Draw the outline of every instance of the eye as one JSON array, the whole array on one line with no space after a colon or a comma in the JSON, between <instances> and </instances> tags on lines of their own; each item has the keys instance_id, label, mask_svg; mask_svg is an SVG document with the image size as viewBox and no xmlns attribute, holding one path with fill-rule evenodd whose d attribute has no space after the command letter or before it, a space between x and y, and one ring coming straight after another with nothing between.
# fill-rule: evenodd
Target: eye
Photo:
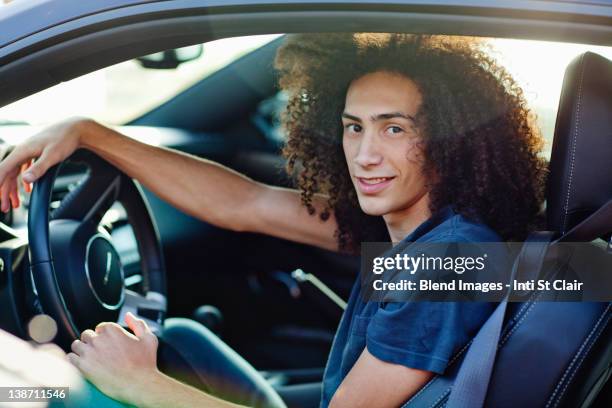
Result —
<instances>
[{"instance_id":1,"label":"eye","mask_svg":"<svg viewBox=\"0 0 612 408\"><path fill-rule=\"evenodd\" d=\"M344 126L345 130L346 130L353 133L358 133L362 131L362 126L358 124L355 123L351 123Z\"/></svg>"},{"instance_id":2,"label":"eye","mask_svg":"<svg viewBox=\"0 0 612 408\"><path fill-rule=\"evenodd\" d=\"M400 134L404 132L403 128L402 128L398 126L390 126L385 129L385 132L392 135L396 135Z\"/></svg>"}]
</instances>

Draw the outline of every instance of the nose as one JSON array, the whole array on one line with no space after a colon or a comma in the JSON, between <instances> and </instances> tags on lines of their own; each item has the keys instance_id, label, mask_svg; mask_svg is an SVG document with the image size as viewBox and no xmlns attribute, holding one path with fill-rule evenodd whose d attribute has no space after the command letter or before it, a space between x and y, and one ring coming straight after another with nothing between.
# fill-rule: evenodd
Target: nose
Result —
<instances>
[{"instance_id":1,"label":"nose","mask_svg":"<svg viewBox=\"0 0 612 408\"><path fill-rule=\"evenodd\" d=\"M355 158L355 163L362 167L367 167L379 164L381 163L383 157L379 150L378 139L376 136L375 132L364 132L362 137L358 148L357 155Z\"/></svg>"}]
</instances>

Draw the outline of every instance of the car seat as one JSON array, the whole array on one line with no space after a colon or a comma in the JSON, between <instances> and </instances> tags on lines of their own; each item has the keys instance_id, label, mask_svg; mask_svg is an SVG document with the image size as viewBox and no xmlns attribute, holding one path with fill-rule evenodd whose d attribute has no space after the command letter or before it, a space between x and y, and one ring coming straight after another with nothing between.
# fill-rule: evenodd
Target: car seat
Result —
<instances>
[{"instance_id":1,"label":"car seat","mask_svg":"<svg viewBox=\"0 0 612 408\"><path fill-rule=\"evenodd\" d=\"M541 302L532 300L526 302L508 303L502 302L498 308L473 340L455 355L444 375L436 376L405 403L404 407L519 407L585 407L591 404L610 376L612 357L612 302ZM607 241L607 256L612 256L612 174L610 167L612 160L612 62L588 51L574 59L566 69L555 128L547 193L547 232L534 233L528 240L543 243L539 248L545 248L549 241L591 242L602 238ZM499 330L490 329L496 318L499 322Z\"/></svg>"}]
</instances>

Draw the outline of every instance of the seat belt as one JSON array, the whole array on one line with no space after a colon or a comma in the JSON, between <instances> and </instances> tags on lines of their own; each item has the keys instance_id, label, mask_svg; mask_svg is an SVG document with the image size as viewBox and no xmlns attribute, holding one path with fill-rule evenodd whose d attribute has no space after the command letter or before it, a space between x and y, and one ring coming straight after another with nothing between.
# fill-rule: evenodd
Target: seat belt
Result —
<instances>
[{"instance_id":1,"label":"seat belt","mask_svg":"<svg viewBox=\"0 0 612 408\"><path fill-rule=\"evenodd\" d=\"M483 407L491 377L510 292L509 291L475 337L460 368L451 390L446 406L448 408L476 408ZM525 273L532 275L540 271L546 254L546 250L553 239L554 233L548 232L531 233L523 246L511 273L511 282L519 272L523 277ZM612 198L593 214L555 241L558 242L574 240L589 241L612 232ZM530 268L523 272L525 267Z\"/></svg>"},{"instance_id":2,"label":"seat belt","mask_svg":"<svg viewBox=\"0 0 612 408\"><path fill-rule=\"evenodd\" d=\"M590 241L598 237L602 237L612 232L612 199L611 199L594 213L586 219L571 229L561 237L558 241L569 242L579 242Z\"/></svg>"},{"instance_id":3,"label":"seat belt","mask_svg":"<svg viewBox=\"0 0 612 408\"><path fill-rule=\"evenodd\" d=\"M508 290L504 298L484 324L474 339L460 368L452 387L450 395L446 405L447 408L475 408L483 406L492 372L509 297L511 290ZM530 234L522 248L513 267L510 279L511 283L518 274L525 275L521 272L525 267L525 258L530 257L529 268L536 268L540 270L546 254L547 247L554 237L554 233L547 231Z\"/></svg>"}]
</instances>

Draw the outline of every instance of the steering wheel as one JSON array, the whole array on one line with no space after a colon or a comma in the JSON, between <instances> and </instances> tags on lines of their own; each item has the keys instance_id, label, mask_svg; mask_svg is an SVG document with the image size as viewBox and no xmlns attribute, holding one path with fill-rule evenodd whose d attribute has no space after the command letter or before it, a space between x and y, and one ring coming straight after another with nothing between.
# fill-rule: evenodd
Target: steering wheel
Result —
<instances>
[{"instance_id":1,"label":"steering wheel","mask_svg":"<svg viewBox=\"0 0 612 408\"><path fill-rule=\"evenodd\" d=\"M112 321L122 324L125 313L131 312L146 321L154 332L161 330L166 310L166 277L162 250L156 226L140 188L132 179L98 156L88 150L78 150L65 161L51 168L35 183L31 194L28 221L29 252L32 280L43 311L56 321L58 328L56 343L68 351L71 342L80 336L80 329L92 328L102 321ZM143 277L142 293L126 289L124 272L119 255L112 242L110 234L99 225L103 216L117 200L125 209L136 238ZM65 162L84 163L88 168L87 176L61 200L59 208L49 211L54 183L60 168Z\"/></svg>"}]
</instances>

